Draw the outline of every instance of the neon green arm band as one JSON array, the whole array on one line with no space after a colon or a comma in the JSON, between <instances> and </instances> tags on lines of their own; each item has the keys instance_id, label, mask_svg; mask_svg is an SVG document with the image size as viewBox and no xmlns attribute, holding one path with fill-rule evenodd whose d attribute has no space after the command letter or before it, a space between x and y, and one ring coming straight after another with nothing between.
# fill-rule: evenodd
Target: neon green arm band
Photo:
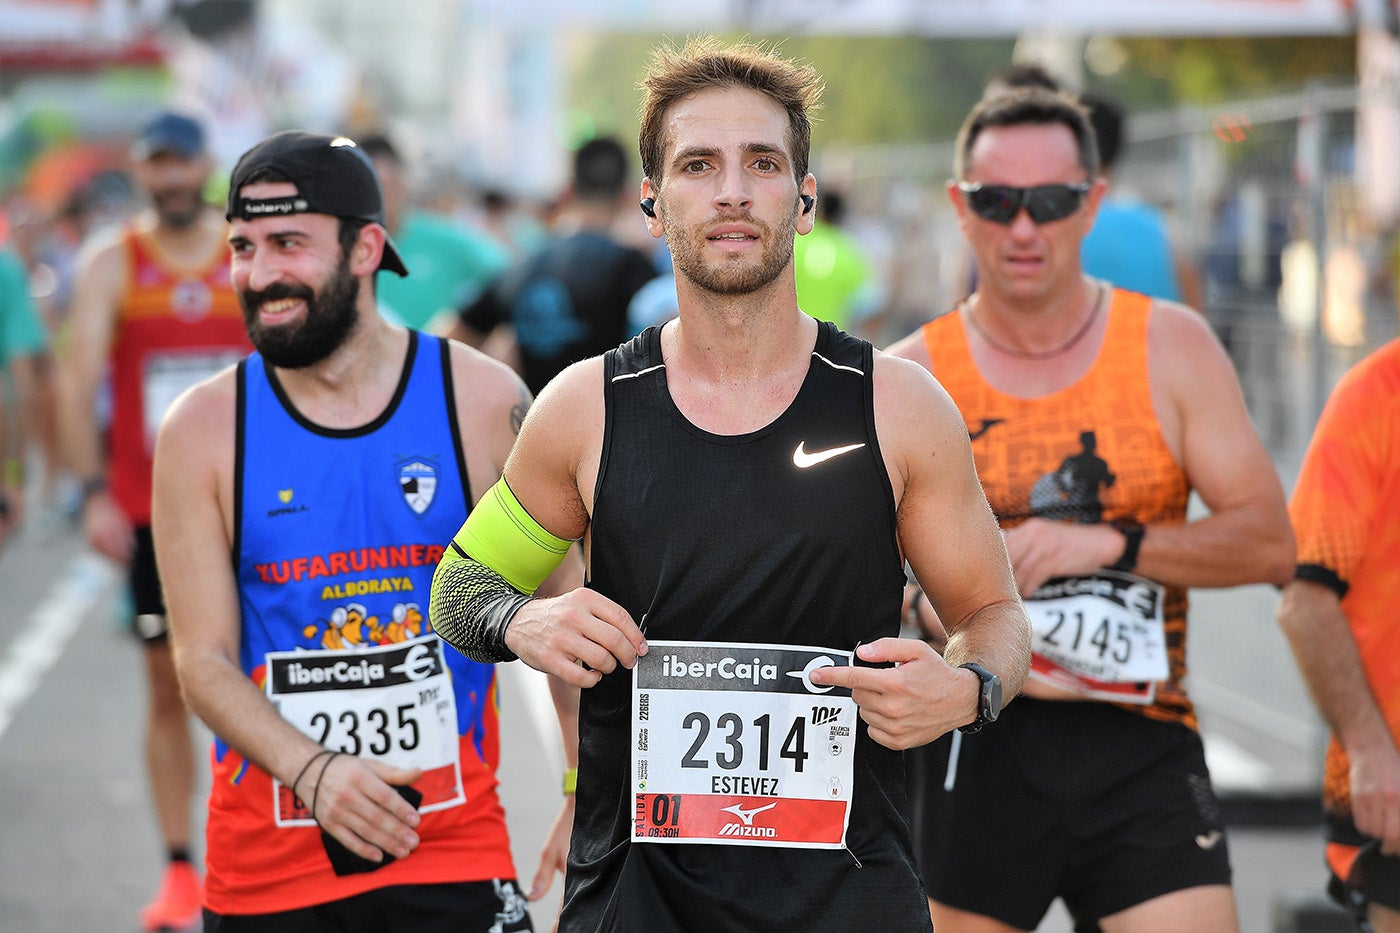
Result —
<instances>
[{"instance_id":1,"label":"neon green arm band","mask_svg":"<svg viewBox=\"0 0 1400 933\"><path fill-rule=\"evenodd\" d=\"M555 536L544 528L526 511L502 477L483 497L470 513L465 523L453 538L453 543L476 561L492 569L519 592L531 596L549 575L561 564L572 542Z\"/></svg>"},{"instance_id":2,"label":"neon green arm band","mask_svg":"<svg viewBox=\"0 0 1400 933\"><path fill-rule=\"evenodd\" d=\"M434 631L473 660L484 663L498 663L517 659L505 642L506 629L516 612L531 600L539 585L559 566L572 543L549 533L526 512L502 478L479 502L447 548L434 574L429 601L429 619Z\"/></svg>"}]
</instances>

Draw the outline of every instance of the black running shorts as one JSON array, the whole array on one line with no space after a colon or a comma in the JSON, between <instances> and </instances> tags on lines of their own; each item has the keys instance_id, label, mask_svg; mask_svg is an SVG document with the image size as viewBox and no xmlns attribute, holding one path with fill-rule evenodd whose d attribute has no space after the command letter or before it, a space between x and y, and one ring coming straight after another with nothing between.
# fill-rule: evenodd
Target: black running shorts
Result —
<instances>
[{"instance_id":1,"label":"black running shorts","mask_svg":"<svg viewBox=\"0 0 1400 933\"><path fill-rule=\"evenodd\" d=\"M1093 922L1159 896L1190 887L1231 883L1228 850L1199 735L1184 725L1154 721L1103 703L1042 701L1022 698L1009 705L999 720L973 735L963 735L950 790L946 790L952 734L914 753L911 774L917 852L930 898L948 906L988 916L1022 929L1035 929L1056 897L1061 897L1078 924L1092 928Z\"/></svg>"},{"instance_id":2,"label":"black running shorts","mask_svg":"<svg viewBox=\"0 0 1400 933\"><path fill-rule=\"evenodd\" d=\"M438 884L390 886L337 901L296 910L258 915L222 915L204 910L204 933L383 933L396 930L405 933L516 933L534 930L525 899L516 882L512 879Z\"/></svg>"},{"instance_id":3,"label":"black running shorts","mask_svg":"<svg viewBox=\"0 0 1400 933\"><path fill-rule=\"evenodd\" d=\"M1400 857L1385 855L1380 850L1378 841L1361 833L1349 817L1329 814L1326 823L1326 860L1330 873L1328 891L1332 898L1348 910L1360 924L1366 920L1371 903L1400 912Z\"/></svg>"}]
</instances>

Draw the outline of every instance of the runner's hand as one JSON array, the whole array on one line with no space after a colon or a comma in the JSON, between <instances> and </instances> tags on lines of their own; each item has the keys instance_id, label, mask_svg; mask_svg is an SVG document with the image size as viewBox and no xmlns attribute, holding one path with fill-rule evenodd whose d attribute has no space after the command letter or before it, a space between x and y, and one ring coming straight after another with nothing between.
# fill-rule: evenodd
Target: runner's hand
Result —
<instances>
[{"instance_id":1,"label":"runner's hand","mask_svg":"<svg viewBox=\"0 0 1400 933\"><path fill-rule=\"evenodd\" d=\"M553 821L541 852L539 866L532 882L527 898L531 901L537 901L548 892L553 883L556 873L562 875L566 868L575 811L575 794L567 794L563 805Z\"/></svg>"},{"instance_id":2,"label":"runner's hand","mask_svg":"<svg viewBox=\"0 0 1400 933\"><path fill-rule=\"evenodd\" d=\"M1400 754L1393 741L1387 740L1378 747L1346 749L1350 766L1350 784L1353 819L1357 827L1363 834L1380 840L1382 853L1391 856L1400 855Z\"/></svg>"},{"instance_id":3,"label":"runner's hand","mask_svg":"<svg viewBox=\"0 0 1400 933\"><path fill-rule=\"evenodd\" d=\"M110 494L104 490L93 494L87 501L83 510L83 525L86 538L90 546L100 554L119 563L126 563L130 561L134 548L133 530L130 522Z\"/></svg>"},{"instance_id":4,"label":"runner's hand","mask_svg":"<svg viewBox=\"0 0 1400 933\"><path fill-rule=\"evenodd\" d=\"M619 665L631 669L639 656L646 653L646 641L641 631L622 607L591 589L579 588L558 597L532 600L518 610L505 631L506 646L531 667L556 676L566 683L579 687L591 687Z\"/></svg>"},{"instance_id":5,"label":"runner's hand","mask_svg":"<svg viewBox=\"0 0 1400 933\"><path fill-rule=\"evenodd\" d=\"M899 750L927 744L952 729L970 722L975 717L978 680L974 673L951 667L932 647L922 641L889 637L859 646L856 653L861 660L872 663L895 662L893 668L874 668L854 666L816 668L808 675L814 684L849 687L872 739L889 748Z\"/></svg>"},{"instance_id":6,"label":"runner's hand","mask_svg":"<svg viewBox=\"0 0 1400 933\"><path fill-rule=\"evenodd\" d=\"M346 754L334 755L319 772L318 785L308 778L302 781L302 789L312 795L301 799L316 808L313 814L320 826L359 856L381 862L384 851L400 858L407 857L420 842L415 830L420 820L419 813L390 786L411 784L423 775L421 769L401 769Z\"/></svg>"},{"instance_id":7,"label":"runner's hand","mask_svg":"<svg viewBox=\"0 0 1400 933\"><path fill-rule=\"evenodd\" d=\"M1108 524L1076 524L1032 518L1006 531L1004 537L1019 592L1025 599L1048 580L1057 577L1088 574L1116 562L1123 553L1123 536Z\"/></svg>"}]
</instances>

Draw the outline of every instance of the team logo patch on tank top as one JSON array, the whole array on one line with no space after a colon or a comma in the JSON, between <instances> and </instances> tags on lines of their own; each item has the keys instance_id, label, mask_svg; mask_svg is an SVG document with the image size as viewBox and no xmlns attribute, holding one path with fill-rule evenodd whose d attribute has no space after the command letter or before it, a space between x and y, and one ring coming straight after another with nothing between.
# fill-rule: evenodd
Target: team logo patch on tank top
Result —
<instances>
[{"instance_id":1,"label":"team logo patch on tank top","mask_svg":"<svg viewBox=\"0 0 1400 933\"><path fill-rule=\"evenodd\" d=\"M415 458L405 461L401 461L398 466L398 477L401 491L407 505L418 515L424 514L432 504L436 492L438 480L438 471L436 466L422 459Z\"/></svg>"},{"instance_id":2,"label":"team logo patch on tank top","mask_svg":"<svg viewBox=\"0 0 1400 933\"><path fill-rule=\"evenodd\" d=\"M213 303L213 296L210 288L205 281L198 279L184 279L174 285L171 290L171 309L175 316L182 321L191 322L199 320L208 315Z\"/></svg>"}]
</instances>

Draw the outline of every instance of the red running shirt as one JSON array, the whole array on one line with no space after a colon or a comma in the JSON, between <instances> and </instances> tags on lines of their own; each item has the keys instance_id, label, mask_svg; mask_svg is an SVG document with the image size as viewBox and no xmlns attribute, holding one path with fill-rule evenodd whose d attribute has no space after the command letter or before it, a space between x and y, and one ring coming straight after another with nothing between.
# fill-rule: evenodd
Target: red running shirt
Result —
<instances>
[{"instance_id":1,"label":"red running shirt","mask_svg":"<svg viewBox=\"0 0 1400 933\"><path fill-rule=\"evenodd\" d=\"M112 495L134 525L150 525L154 442L164 411L180 392L251 352L237 298L230 283L229 248L222 242L203 264L182 269L167 257L151 235L128 227L122 239L127 255L127 287L119 305L110 354L112 402L112 416L108 431L108 482Z\"/></svg>"}]
</instances>

